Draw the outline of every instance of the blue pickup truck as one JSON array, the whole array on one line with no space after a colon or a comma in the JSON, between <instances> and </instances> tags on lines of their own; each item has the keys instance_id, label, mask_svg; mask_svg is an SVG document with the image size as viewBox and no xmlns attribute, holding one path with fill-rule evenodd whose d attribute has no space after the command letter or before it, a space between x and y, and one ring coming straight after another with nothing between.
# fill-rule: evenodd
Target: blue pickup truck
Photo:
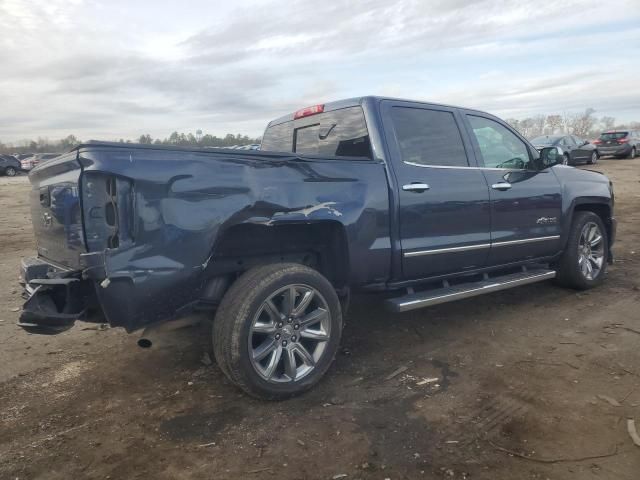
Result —
<instances>
[{"instance_id":1,"label":"blue pickup truck","mask_svg":"<svg viewBox=\"0 0 640 480\"><path fill-rule=\"evenodd\" d=\"M289 397L313 386L326 372L338 348L350 292L385 291L390 312L401 312L554 278L560 285L583 290L602 283L616 232L613 185L603 174L560 165L564 155L555 147L537 150L502 120L484 112L436 104L377 97L364 97L309 107L268 123L260 150L210 150L95 142L83 144L61 157L39 165L30 172L32 217L37 244L37 257L23 259L22 273L26 300L18 323L28 332L52 334L67 330L76 320L104 321L127 330L151 332L182 321L194 310L211 311L213 350L219 366L233 382L253 396L272 399ZM143 335L140 346L152 343Z\"/></svg>"}]
</instances>

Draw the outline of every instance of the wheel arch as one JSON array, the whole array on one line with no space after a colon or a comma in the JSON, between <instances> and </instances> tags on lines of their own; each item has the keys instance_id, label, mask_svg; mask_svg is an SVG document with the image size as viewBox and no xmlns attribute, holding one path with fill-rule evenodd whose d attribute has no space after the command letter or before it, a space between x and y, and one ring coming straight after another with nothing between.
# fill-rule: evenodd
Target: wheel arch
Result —
<instances>
[{"instance_id":1,"label":"wheel arch","mask_svg":"<svg viewBox=\"0 0 640 480\"><path fill-rule=\"evenodd\" d=\"M585 211L589 211L594 213L600 217L605 227L608 239L610 240L613 235L612 208L608 200L609 199L579 198L574 203L563 237L563 249L566 248L566 243L568 240L568 233L575 217L576 212Z\"/></svg>"},{"instance_id":2,"label":"wheel arch","mask_svg":"<svg viewBox=\"0 0 640 480\"><path fill-rule=\"evenodd\" d=\"M257 265L286 261L300 263L314 268L327 278L337 291L344 289L349 285L350 267L347 236L344 225L337 221L323 219L309 222L285 222L273 225L269 224L243 223L229 227L217 238L212 250L209 276L216 276L220 268L227 274L237 275Z\"/></svg>"}]
</instances>

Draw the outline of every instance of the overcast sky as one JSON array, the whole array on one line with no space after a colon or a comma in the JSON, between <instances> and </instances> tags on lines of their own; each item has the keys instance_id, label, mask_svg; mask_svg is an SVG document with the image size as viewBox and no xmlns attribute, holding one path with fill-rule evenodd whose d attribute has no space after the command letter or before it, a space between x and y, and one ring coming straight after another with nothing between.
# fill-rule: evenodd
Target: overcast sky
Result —
<instances>
[{"instance_id":1,"label":"overcast sky","mask_svg":"<svg viewBox=\"0 0 640 480\"><path fill-rule=\"evenodd\" d=\"M144 133L163 138L173 131L261 135L266 121L305 106L346 97L374 94L449 103L482 109L506 117L520 118L540 113L563 113L594 107L598 116L611 115L622 121L640 120L640 0L542 0L520 1L480 0L365 0L361 1L299 0L166 1L157 0L0 0L0 143L41 136L56 139L72 133L83 139L135 138Z\"/></svg>"}]
</instances>

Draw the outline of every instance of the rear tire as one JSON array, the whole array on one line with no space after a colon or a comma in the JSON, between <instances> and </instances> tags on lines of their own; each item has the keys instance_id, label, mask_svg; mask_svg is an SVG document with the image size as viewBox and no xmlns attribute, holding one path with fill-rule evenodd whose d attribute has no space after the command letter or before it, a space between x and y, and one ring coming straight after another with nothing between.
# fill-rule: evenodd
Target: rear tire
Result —
<instances>
[{"instance_id":1,"label":"rear tire","mask_svg":"<svg viewBox=\"0 0 640 480\"><path fill-rule=\"evenodd\" d=\"M565 250L558 263L556 282L563 286L582 290L589 289L601 284L604 280L608 257L608 238L603 222L597 214L587 211L578 211L574 215Z\"/></svg>"},{"instance_id":2,"label":"rear tire","mask_svg":"<svg viewBox=\"0 0 640 480\"><path fill-rule=\"evenodd\" d=\"M246 272L232 285L223 298L215 318L213 328L213 347L216 360L221 369L232 382L247 393L257 398L271 400L282 399L297 395L311 388L323 377L333 360L339 346L342 330L342 316L340 302L334 288L327 279L318 272L303 265L291 263L278 263L254 268Z\"/></svg>"},{"instance_id":3,"label":"rear tire","mask_svg":"<svg viewBox=\"0 0 640 480\"><path fill-rule=\"evenodd\" d=\"M17 172L17 170L13 167L10 166L5 169L5 175L9 177L13 177L16 176Z\"/></svg>"},{"instance_id":4,"label":"rear tire","mask_svg":"<svg viewBox=\"0 0 640 480\"><path fill-rule=\"evenodd\" d=\"M563 160L562 164L566 166L569 166L570 164L570 158L568 154L564 154L563 157L564 157Z\"/></svg>"},{"instance_id":5,"label":"rear tire","mask_svg":"<svg viewBox=\"0 0 640 480\"><path fill-rule=\"evenodd\" d=\"M635 159L637 153L635 145L631 150L630 155L629 153L629 158L631 159Z\"/></svg>"}]
</instances>

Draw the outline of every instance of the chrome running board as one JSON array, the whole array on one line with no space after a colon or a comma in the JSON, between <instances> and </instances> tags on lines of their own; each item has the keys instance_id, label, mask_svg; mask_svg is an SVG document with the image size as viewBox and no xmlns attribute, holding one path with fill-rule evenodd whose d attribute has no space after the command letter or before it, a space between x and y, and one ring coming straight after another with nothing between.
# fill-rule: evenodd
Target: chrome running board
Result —
<instances>
[{"instance_id":1,"label":"chrome running board","mask_svg":"<svg viewBox=\"0 0 640 480\"><path fill-rule=\"evenodd\" d=\"M444 287L410 294L400 297L386 300L385 304L388 309L394 312L404 312L416 309L448 302L476 296L555 278L556 274L554 270L540 269L524 270L520 272L489 278L485 276L483 280L450 286L446 282Z\"/></svg>"}]
</instances>

